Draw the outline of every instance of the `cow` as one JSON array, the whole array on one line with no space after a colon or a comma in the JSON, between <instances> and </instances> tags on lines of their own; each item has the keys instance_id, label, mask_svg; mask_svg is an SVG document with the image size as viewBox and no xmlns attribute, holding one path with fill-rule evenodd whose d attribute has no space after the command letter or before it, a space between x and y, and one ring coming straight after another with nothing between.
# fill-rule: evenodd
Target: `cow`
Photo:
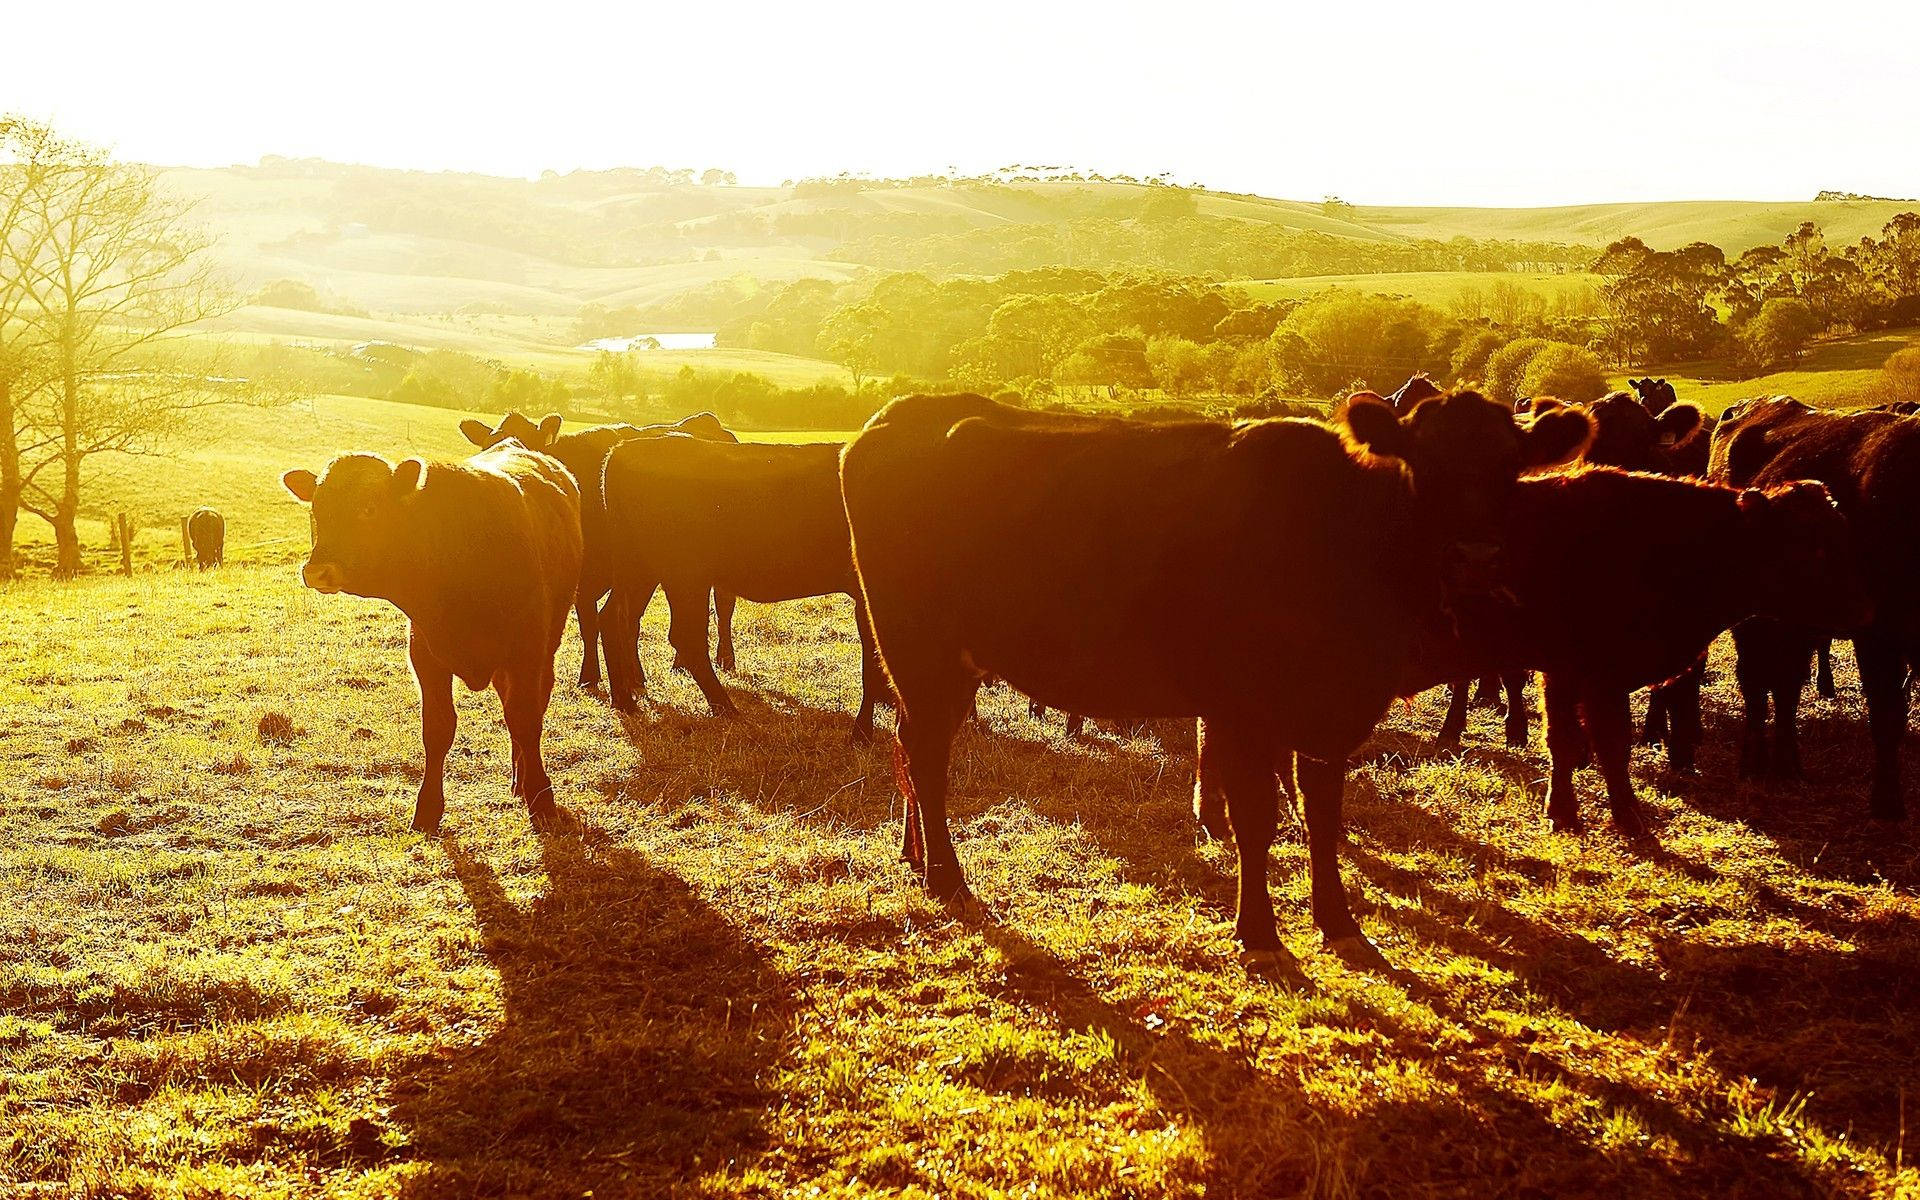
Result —
<instances>
[{"instance_id":1,"label":"cow","mask_svg":"<svg viewBox=\"0 0 1920 1200\"><path fill-rule=\"evenodd\" d=\"M1643 378L1628 380L1629 386L1642 405L1657 418L1678 401L1676 390L1666 379Z\"/></svg>"},{"instance_id":2,"label":"cow","mask_svg":"<svg viewBox=\"0 0 1920 1200\"><path fill-rule=\"evenodd\" d=\"M611 589L609 550L601 525L598 499L603 461L613 445L635 438L656 437L675 432L718 442L738 441L711 412L696 413L670 425L605 424L562 433L562 416L551 413L538 422L511 410L492 428L475 418L460 421L461 433L482 450L512 438L530 449L550 455L567 467L580 487L583 546L582 569L575 597L575 610L582 643L582 663L577 685L590 688L602 682L600 643L601 601ZM719 665L730 672L736 666L732 624L734 597L718 592L713 597L717 628ZM647 597L637 607L644 613Z\"/></svg>"},{"instance_id":3,"label":"cow","mask_svg":"<svg viewBox=\"0 0 1920 1200\"><path fill-rule=\"evenodd\" d=\"M1395 694L1423 624L1444 620L1450 596L1473 591L1496 553L1488 543L1519 475L1576 455L1591 432L1586 414L1569 409L1524 429L1506 408L1467 391L1425 401L1402 417L1372 394L1352 398L1335 427L1295 419L1144 426L1104 419L1062 429L973 394L897 398L872 418L841 455L841 480L863 601L899 709L896 770L906 802L902 852L937 898L963 904L971 899L945 816L950 745L980 674L999 676L1043 705L1096 718L1205 718L1212 757L1219 762L1240 856L1235 936L1252 952L1280 948L1265 872L1277 818L1275 746L1297 748L1308 817L1314 922L1336 948L1370 962L1380 959L1352 917L1338 871L1345 758L1367 737Z\"/></svg>"},{"instance_id":4,"label":"cow","mask_svg":"<svg viewBox=\"0 0 1920 1200\"><path fill-rule=\"evenodd\" d=\"M1798 777L1797 707L1814 649L1830 634L1851 635L1875 753L1868 808L1875 819L1900 820L1906 815L1898 753L1907 728L1907 678L1909 666L1920 662L1920 538L1914 537L1914 514L1920 511L1920 417L1884 411L1821 412L1785 396L1745 402L1715 430L1710 477L1739 486L1764 486L1786 479L1810 478L1824 481L1853 524L1875 603L1872 620L1850 629L1829 623L1747 622L1735 630L1738 677L1745 716L1739 769L1744 777ZM1768 740L1768 699L1773 703L1772 740Z\"/></svg>"},{"instance_id":5,"label":"cow","mask_svg":"<svg viewBox=\"0 0 1920 1200\"><path fill-rule=\"evenodd\" d=\"M621 442L610 450L604 463L601 499L609 542L613 595L608 605L607 650L610 698L619 711L634 712L645 687L637 652L637 610L657 586L667 594L675 666L691 674L715 716L736 712L709 659L705 596L716 591L762 603L857 592L847 524L838 488L839 443L781 445L721 443L676 434ZM888 699L865 617L855 604L863 664L863 692L853 731L859 741L871 737L873 708Z\"/></svg>"},{"instance_id":6,"label":"cow","mask_svg":"<svg viewBox=\"0 0 1920 1200\"><path fill-rule=\"evenodd\" d=\"M286 490L311 507L312 551L301 572L306 586L324 594L343 593L388 600L409 619L409 659L421 696L425 765L411 825L420 832L437 832L444 812L444 765L458 725L451 684L456 676L475 692L491 685L500 697L512 744L512 792L525 802L535 828L550 828L558 816L541 749L544 719L554 682L554 662L580 570L581 546L578 487L564 465L509 440L458 463L392 462L369 453L337 457L319 474L300 468L282 476Z\"/></svg>"},{"instance_id":7,"label":"cow","mask_svg":"<svg viewBox=\"0 0 1920 1200\"><path fill-rule=\"evenodd\" d=\"M1432 383L1428 376L1424 372L1414 374L1396 391L1387 397L1387 401L1394 411L1399 414L1409 413L1415 405L1427 399L1437 397L1443 394L1441 389Z\"/></svg>"},{"instance_id":8,"label":"cow","mask_svg":"<svg viewBox=\"0 0 1920 1200\"><path fill-rule=\"evenodd\" d=\"M1821 623L1858 620L1869 600L1846 521L1820 483L1781 484L1761 492L1598 467L1519 483L1500 540L1499 605L1463 600L1445 634L1422 642L1402 689L1411 695L1458 671L1461 660L1542 670L1551 768L1545 813L1556 832L1582 828L1572 774L1592 756L1598 759L1616 828L1630 837L1646 832L1629 773L1631 692L1686 672L1724 630L1759 612ZM1217 833L1221 802L1204 744L1194 804L1202 825Z\"/></svg>"},{"instance_id":9,"label":"cow","mask_svg":"<svg viewBox=\"0 0 1920 1200\"><path fill-rule=\"evenodd\" d=\"M224 558L225 522L223 515L209 507L200 507L187 519L187 533L197 567L201 570L222 566Z\"/></svg>"}]
</instances>

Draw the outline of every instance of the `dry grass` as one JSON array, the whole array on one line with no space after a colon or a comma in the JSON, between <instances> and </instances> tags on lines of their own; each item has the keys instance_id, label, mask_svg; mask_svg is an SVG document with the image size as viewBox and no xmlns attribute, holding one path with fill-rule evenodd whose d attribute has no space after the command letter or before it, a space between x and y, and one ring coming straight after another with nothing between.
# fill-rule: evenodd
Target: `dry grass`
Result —
<instances>
[{"instance_id":1,"label":"dry grass","mask_svg":"<svg viewBox=\"0 0 1920 1200\"><path fill-rule=\"evenodd\" d=\"M1272 876L1297 971L1250 974L1231 945L1231 850L1197 841L1185 806L1191 760L1178 729L1067 742L1004 693L988 694L989 729L960 736L955 831L985 913L963 920L927 900L897 856L899 814L886 751L846 743L858 667L843 601L741 609L741 719L712 721L648 632L656 705L624 725L597 698L564 684L549 723L549 763L574 830L537 838L507 793L507 744L492 696L463 696L444 839L405 831L420 758L401 618L387 606L305 593L286 565L19 588L0 595L0 729L0 1195L745 1196L894 1193L953 1196L1889 1195L1920 1192L1903 1146L1904 1106L1920 1075L1920 858L1906 835L1864 825L1857 691L1809 709L1806 788L1749 788L1733 783L1726 671L1713 689L1702 777L1671 779L1644 750L1636 761L1660 845L1551 836L1537 819L1543 754L1495 750L1496 727L1479 713L1465 758L1432 755L1433 705L1395 712L1353 776L1348 877L1363 924L1403 974L1360 973L1322 951L1306 915L1302 846L1278 846ZM302 731L289 742L260 735L269 714Z\"/></svg>"}]
</instances>

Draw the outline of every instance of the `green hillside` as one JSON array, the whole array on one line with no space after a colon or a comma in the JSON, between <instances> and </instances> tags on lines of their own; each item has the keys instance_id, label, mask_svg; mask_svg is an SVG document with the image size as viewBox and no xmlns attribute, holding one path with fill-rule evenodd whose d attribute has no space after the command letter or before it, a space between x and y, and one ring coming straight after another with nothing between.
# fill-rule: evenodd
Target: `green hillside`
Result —
<instances>
[{"instance_id":1,"label":"green hillside","mask_svg":"<svg viewBox=\"0 0 1920 1200\"><path fill-rule=\"evenodd\" d=\"M1669 249L1697 241L1709 242L1733 253L1758 245L1777 243L1804 222L1820 224L1831 242L1840 245L1877 232L1895 215L1920 209L1917 202L1843 201L1770 202L1743 201L1682 201L1530 208L1358 207L1352 219L1372 229L1405 237L1519 239L1601 246L1626 236L1636 236L1655 249Z\"/></svg>"}]
</instances>

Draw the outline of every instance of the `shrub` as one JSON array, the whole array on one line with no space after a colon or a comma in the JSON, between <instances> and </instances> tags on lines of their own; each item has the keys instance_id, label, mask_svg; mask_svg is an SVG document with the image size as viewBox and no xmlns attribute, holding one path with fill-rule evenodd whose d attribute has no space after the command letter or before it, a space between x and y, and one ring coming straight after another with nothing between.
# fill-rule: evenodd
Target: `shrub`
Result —
<instances>
[{"instance_id":1,"label":"shrub","mask_svg":"<svg viewBox=\"0 0 1920 1200\"><path fill-rule=\"evenodd\" d=\"M1798 359L1821 326L1820 319L1806 302L1795 297L1775 297L1766 301L1758 313L1737 331L1741 360L1754 369L1771 370Z\"/></svg>"},{"instance_id":2,"label":"shrub","mask_svg":"<svg viewBox=\"0 0 1920 1200\"><path fill-rule=\"evenodd\" d=\"M1605 369L1597 356L1585 348L1562 342L1549 342L1529 359L1518 386L1520 396L1552 396L1569 402L1586 403L1599 399L1608 390Z\"/></svg>"},{"instance_id":3,"label":"shrub","mask_svg":"<svg viewBox=\"0 0 1920 1200\"><path fill-rule=\"evenodd\" d=\"M1491 355L1487 361L1482 382L1484 392L1489 398L1504 404L1512 404L1520 395L1519 389L1522 377L1533 357L1549 344L1545 338L1522 338L1507 345Z\"/></svg>"}]
</instances>

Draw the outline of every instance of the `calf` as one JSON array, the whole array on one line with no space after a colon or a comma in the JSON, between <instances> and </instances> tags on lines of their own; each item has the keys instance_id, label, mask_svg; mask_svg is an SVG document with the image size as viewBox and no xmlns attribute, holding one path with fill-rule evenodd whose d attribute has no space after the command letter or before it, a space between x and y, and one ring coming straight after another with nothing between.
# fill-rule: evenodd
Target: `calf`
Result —
<instances>
[{"instance_id":1,"label":"calf","mask_svg":"<svg viewBox=\"0 0 1920 1200\"><path fill-rule=\"evenodd\" d=\"M225 520L223 516L213 508L203 507L194 512L188 519L187 530L197 567L202 570L222 566L224 557Z\"/></svg>"},{"instance_id":2,"label":"calf","mask_svg":"<svg viewBox=\"0 0 1920 1200\"><path fill-rule=\"evenodd\" d=\"M581 543L578 489L559 462L509 441L455 464L406 460L397 465L367 453L336 457L318 478L311 470L289 470L282 479L289 492L311 507L313 550L301 573L307 586L324 594L344 593L388 600L409 618L409 659L420 690L425 767L412 823L416 831L437 831L444 809L444 763L457 729L451 682L456 675L474 692L492 685L500 697L512 743L512 791L525 802L536 828L548 826L557 811L541 751L543 723L554 681L554 663L580 567Z\"/></svg>"},{"instance_id":3,"label":"calf","mask_svg":"<svg viewBox=\"0 0 1920 1200\"><path fill-rule=\"evenodd\" d=\"M736 711L709 662L705 596L716 590L762 603L857 591L846 518L838 488L839 443L784 445L714 443L681 435L623 441L610 450L603 469L602 497L613 581L607 648L610 695L616 708L633 712L645 687L637 652L637 610L656 587L664 587L671 612L670 635L676 666L690 672L716 715ZM863 693L853 730L857 739L871 736L873 706L886 698L865 615L856 604L863 665Z\"/></svg>"},{"instance_id":4,"label":"calf","mask_svg":"<svg viewBox=\"0 0 1920 1200\"><path fill-rule=\"evenodd\" d=\"M629 440L681 433L711 441L734 442L738 440L712 413L697 413L671 425L606 424L561 433L562 417L552 413L537 423L511 410L492 428L473 418L461 421L460 430L472 443L484 449L513 438L529 449L550 455L568 468L581 489L582 563L574 604L583 647L579 683L583 688L601 683L600 602L611 589L611 547L602 520L603 508L599 501L602 465L611 447ZM736 664L732 626L734 597L717 591L713 598L718 634L718 658L721 669L732 670ZM638 600L637 612L644 612L648 596Z\"/></svg>"},{"instance_id":5,"label":"calf","mask_svg":"<svg viewBox=\"0 0 1920 1200\"><path fill-rule=\"evenodd\" d=\"M1348 402L1338 431L1303 420L1145 426L1103 419L1060 428L977 396L920 396L896 400L873 418L842 454L841 481L865 606L900 709L898 773L907 804L902 850L936 896L958 901L969 895L945 820L949 748L980 674L991 672L1046 706L1108 719L1205 718L1241 856L1235 934L1250 950L1278 949L1265 860L1277 820L1275 747L1296 747L1308 817L1314 921L1345 951L1377 959L1350 913L1337 868L1344 763L1382 715L1406 672L1420 627L1443 619L1451 597L1473 588L1495 551L1486 544L1521 472L1571 457L1590 434L1586 414L1569 410L1522 429L1509 411L1471 392L1424 401L1402 418L1372 395Z\"/></svg>"},{"instance_id":6,"label":"calf","mask_svg":"<svg viewBox=\"0 0 1920 1200\"><path fill-rule=\"evenodd\" d=\"M1851 634L1875 752L1868 808L1875 819L1899 820L1905 811L1898 756L1907 725L1907 671L1920 660L1920 540L1914 533L1915 514L1920 512L1920 417L1884 411L1821 412L1784 396L1744 403L1716 429L1710 474L1735 485L1763 486L1787 479L1808 478L1823 480L1853 524L1874 603L1872 620L1850 628L1831 622L1753 621L1736 628L1737 670L1746 718L1740 765L1743 776L1797 776L1800 768L1796 733L1797 705L1813 650L1828 633ZM1767 736L1769 698L1774 706L1771 746Z\"/></svg>"}]
</instances>

